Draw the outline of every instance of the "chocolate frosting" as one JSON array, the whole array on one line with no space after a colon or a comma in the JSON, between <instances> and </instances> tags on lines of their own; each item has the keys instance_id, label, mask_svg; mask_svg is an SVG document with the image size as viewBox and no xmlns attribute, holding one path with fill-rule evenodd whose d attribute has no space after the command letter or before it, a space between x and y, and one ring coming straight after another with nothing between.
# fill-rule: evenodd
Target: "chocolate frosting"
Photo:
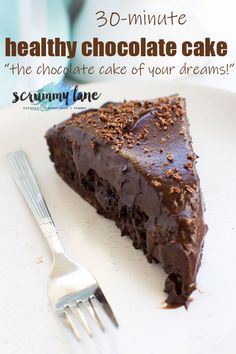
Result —
<instances>
[{"instance_id":1,"label":"chocolate frosting","mask_svg":"<svg viewBox=\"0 0 236 354\"><path fill-rule=\"evenodd\" d=\"M65 181L97 209L99 213L114 220L121 230L122 234L130 236L135 247L143 250L150 262L154 260L161 263L168 276L165 286L168 297L166 301L168 306L188 305L189 296L196 287L196 276L200 263L204 236L207 229L203 219L203 208L199 182L195 166L196 156L193 152L185 110L185 100L178 96L174 96L150 101L132 101L120 103L107 103L97 110L89 110L73 116L68 120L50 129L46 136L52 159L59 174L63 177Z\"/></svg>"}]
</instances>

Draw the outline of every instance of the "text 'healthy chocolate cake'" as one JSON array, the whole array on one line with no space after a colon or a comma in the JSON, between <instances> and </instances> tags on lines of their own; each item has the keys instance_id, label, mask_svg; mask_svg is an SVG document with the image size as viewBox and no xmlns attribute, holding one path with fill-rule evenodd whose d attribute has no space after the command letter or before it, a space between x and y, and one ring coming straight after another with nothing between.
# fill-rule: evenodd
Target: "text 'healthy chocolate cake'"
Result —
<instances>
[{"instance_id":1,"label":"text 'healthy chocolate cake'","mask_svg":"<svg viewBox=\"0 0 236 354\"><path fill-rule=\"evenodd\" d=\"M198 176L195 167L196 156L193 152L185 110L185 100L178 95L153 100L141 101L131 101L120 103L107 103L98 109L94 109L75 114L68 120L50 129L46 135L52 160L58 173L71 187L96 208L98 212L108 218L113 219L123 235L127 235L132 239L134 247L143 249L149 261L160 262L168 275L165 285L165 291L168 295L166 302L168 306L188 305L189 296L196 287L196 275L200 265L204 235L207 229L203 219L203 207Z\"/></svg>"}]
</instances>

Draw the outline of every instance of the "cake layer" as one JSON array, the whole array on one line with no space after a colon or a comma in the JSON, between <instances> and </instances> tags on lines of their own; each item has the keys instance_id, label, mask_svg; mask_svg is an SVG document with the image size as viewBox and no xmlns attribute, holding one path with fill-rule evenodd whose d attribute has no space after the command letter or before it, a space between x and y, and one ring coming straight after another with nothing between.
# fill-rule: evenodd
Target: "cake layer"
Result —
<instances>
[{"instance_id":1,"label":"cake layer","mask_svg":"<svg viewBox=\"0 0 236 354\"><path fill-rule=\"evenodd\" d=\"M115 221L117 226L121 229L122 235L128 235L133 241L134 246L143 250L149 261L160 261L168 275L164 289L168 293L167 304L171 306L187 305L189 296L196 286L196 276L200 263L203 240L206 229L203 219L203 211L199 181L195 167L196 155L193 153L183 99L176 96L149 101L131 101L118 104L108 103L99 109L83 112L60 124L50 129L46 136L50 151L51 157L57 171L65 181L85 199L95 207L99 213Z\"/></svg>"}]
</instances>

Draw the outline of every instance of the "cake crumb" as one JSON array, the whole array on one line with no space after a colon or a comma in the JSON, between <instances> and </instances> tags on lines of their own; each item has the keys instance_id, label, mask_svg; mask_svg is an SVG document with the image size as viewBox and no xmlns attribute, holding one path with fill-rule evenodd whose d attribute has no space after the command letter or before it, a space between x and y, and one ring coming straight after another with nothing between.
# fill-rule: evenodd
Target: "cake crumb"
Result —
<instances>
[{"instance_id":1,"label":"cake crumb","mask_svg":"<svg viewBox=\"0 0 236 354\"><path fill-rule=\"evenodd\" d=\"M185 135L186 133L186 128L185 127L181 127L180 131L178 132L182 135Z\"/></svg>"},{"instance_id":2,"label":"cake crumb","mask_svg":"<svg viewBox=\"0 0 236 354\"><path fill-rule=\"evenodd\" d=\"M149 134L149 130L148 132L147 128L144 128L142 132L140 133L139 133L138 137L141 139L146 139L148 134Z\"/></svg>"},{"instance_id":3,"label":"cake crumb","mask_svg":"<svg viewBox=\"0 0 236 354\"><path fill-rule=\"evenodd\" d=\"M176 174L173 174L173 178L178 181L182 180L182 176L178 173L174 173Z\"/></svg>"},{"instance_id":4,"label":"cake crumb","mask_svg":"<svg viewBox=\"0 0 236 354\"><path fill-rule=\"evenodd\" d=\"M180 193L181 191L181 189L180 188L175 186L171 186L170 189L169 193L171 194L174 193Z\"/></svg>"},{"instance_id":5,"label":"cake crumb","mask_svg":"<svg viewBox=\"0 0 236 354\"><path fill-rule=\"evenodd\" d=\"M194 190L191 186L187 185L185 185L185 189L190 193L193 193L194 191Z\"/></svg>"},{"instance_id":6,"label":"cake crumb","mask_svg":"<svg viewBox=\"0 0 236 354\"><path fill-rule=\"evenodd\" d=\"M194 167L193 166L192 162L188 161L190 162L186 162L184 165L184 168L188 170L190 170Z\"/></svg>"},{"instance_id":7,"label":"cake crumb","mask_svg":"<svg viewBox=\"0 0 236 354\"><path fill-rule=\"evenodd\" d=\"M43 257L42 256L38 256L36 259L36 263L39 264L43 263Z\"/></svg>"},{"instance_id":8,"label":"cake crumb","mask_svg":"<svg viewBox=\"0 0 236 354\"><path fill-rule=\"evenodd\" d=\"M156 187L160 187L161 186L161 182L160 182L156 180L152 180L151 183L152 185Z\"/></svg>"},{"instance_id":9,"label":"cake crumb","mask_svg":"<svg viewBox=\"0 0 236 354\"><path fill-rule=\"evenodd\" d=\"M168 169L165 173L166 177L168 177L168 178L172 176L173 176L173 173L174 175L173 169Z\"/></svg>"},{"instance_id":10,"label":"cake crumb","mask_svg":"<svg viewBox=\"0 0 236 354\"><path fill-rule=\"evenodd\" d=\"M190 226L191 225L192 225L194 221L193 220L192 218L187 218L186 220L186 224Z\"/></svg>"},{"instance_id":11,"label":"cake crumb","mask_svg":"<svg viewBox=\"0 0 236 354\"><path fill-rule=\"evenodd\" d=\"M163 166L164 169L166 167L170 164L168 162L164 162L162 166Z\"/></svg>"},{"instance_id":12,"label":"cake crumb","mask_svg":"<svg viewBox=\"0 0 236 354\"><path fill-rule=\"evenodd\" d=\"M160 143L161 144L165 143L166 141L166 139L165 138L161 138Z\"/></svg>"},{"instance_id":13,"label":"cake crumb","mask_svg":"<svg viewBox=\"0 0 236 354\"><path fill-rule=\"evenodd\" d=\"M187 154L187 159L191 160L192 161L196 160L198 157L195 153L191 152Z\"/></svg>"},{"instance_id":14,"label":"cake crumb","mask_svg":"<svg viewBox=\"0 0 236 354\"><path fill-rule=\"evenodd\" d=\"M166 156L168 160L168 161L173 162L174 158L172 154L173 153L168 152L166 155Z\"/></svg>"}]
</instances>

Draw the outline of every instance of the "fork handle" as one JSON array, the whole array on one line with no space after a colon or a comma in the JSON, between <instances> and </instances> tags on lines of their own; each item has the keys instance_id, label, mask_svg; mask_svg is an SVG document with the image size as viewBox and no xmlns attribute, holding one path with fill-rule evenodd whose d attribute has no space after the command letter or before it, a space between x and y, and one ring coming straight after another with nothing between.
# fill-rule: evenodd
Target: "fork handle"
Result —
<instances>
[{"instance_id":1,"label":"fork handle","mask_svg":"<svg viewBox=\"0 0 236 354\"><path fill-rule=\"evenodd\" d=\"M23 151L16 151L16 152L9 153L7 157L13 178L21 191L38 224L44 236L48 243L53 254L60 252L64 252L60 241L59 240L57 231L53 220L47 206L39 187L29 162L26 155Z\"/></svg>"}]
</instances>

